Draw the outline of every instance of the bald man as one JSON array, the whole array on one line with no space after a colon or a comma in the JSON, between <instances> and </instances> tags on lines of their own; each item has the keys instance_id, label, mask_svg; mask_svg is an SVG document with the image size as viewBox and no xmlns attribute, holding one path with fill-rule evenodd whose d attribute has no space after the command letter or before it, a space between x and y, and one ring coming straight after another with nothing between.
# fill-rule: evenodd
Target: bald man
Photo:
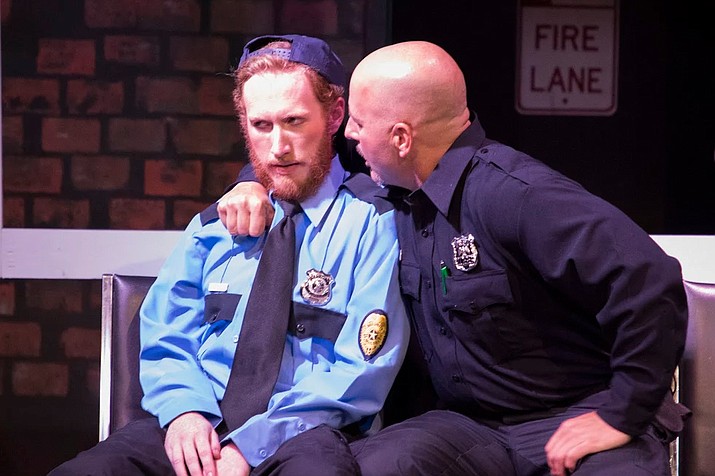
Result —
<instances>
[{"instance_id":1,"label":"bald man","mask_svg":"<svg viewBox=\"0 0 715 476\"><path fill-rule=\"evenodd\" d=\"M407 42L381 48L368 56L355 68L350 85L347 137L355 141L375 180L385 186L394 202L401 252L400 289L412 316L413 329L438 401L434 410L389 427L351 446L364 475L452 474L457 475L669 475L668 444L681 429L688 410L674 403L670 390L671 377L683 351L687 321L687 306L678 262L664 254L648 235L620 211L532 157L487 138L474 112L468 108L463 74L449 53L428 42ZM246 185L241 194L223 198L220 204L231 232L244 234L266 225L259 212L251 213L264 200L261 193L244 191L255 185Z\"/></svg>"}]
</instances>

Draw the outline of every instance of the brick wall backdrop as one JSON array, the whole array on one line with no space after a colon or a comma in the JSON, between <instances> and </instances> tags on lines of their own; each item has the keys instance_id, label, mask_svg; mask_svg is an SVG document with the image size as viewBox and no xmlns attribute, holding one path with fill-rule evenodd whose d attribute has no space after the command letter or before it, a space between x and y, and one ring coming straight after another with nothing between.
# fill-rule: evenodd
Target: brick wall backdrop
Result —
<instances>
[{"instance_id":1,"label":"brick wall backdrop","mask_svg":"<svg viewBox=\"0 0 715 476\"><path fill-rule=\"evenodd\" d=\"M365 53L365 25L368 0L1 0L2 30L2 111L4 226L29 228L182 229L194 214L219 197L247 159L233 115L230 72L245 41L256 35L277 32L303 33L327 38L350 70ZM52 467L96 442L98 417L100 282L96 281L0 280L0 474L44 474Z\"/></svg>"}]
</instances>

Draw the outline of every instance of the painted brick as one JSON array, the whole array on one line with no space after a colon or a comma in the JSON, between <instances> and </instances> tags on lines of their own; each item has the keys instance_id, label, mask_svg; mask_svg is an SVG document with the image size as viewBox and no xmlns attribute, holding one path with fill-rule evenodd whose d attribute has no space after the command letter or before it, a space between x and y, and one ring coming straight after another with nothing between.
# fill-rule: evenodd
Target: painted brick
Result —
<instances>
[{"instance_id":1,"label":"painted brick","mask_svg":"<svg viewBox=\"0 0 715 476\"><path fill-rule=\"evenodd\" d=\"M124 100L124 90L122 81L113 82L84 80L70 80L67 85L67 101L68 109L70 114L88 115L97 114L118 114L122 112Z\"/></svg>"},{"instance_id":2,"label":"painted brick","mask_svg":"<svg viewBox=\"0 0 715 476\"><path fill-rule=\"evenodd\" d=\"M9 357L36 357L40 356L41 342L41 328L39 324L35 322L0 322L0 356Z\"/></svg>"},{"instance_id":3,"label":"painted brick","mask_svg":"<svg viewBox=\"0 0 715 476\"><path fill-rule=\"evenodd\" d=\"M200 161L193 160L189 161L155 160L147 160L145 163L145 180L144 187L146 195L171 196L188 196L192 197L199 196L201 191L202 173L202 165Z\"/></svg>"},{"instance_id":4,"label":"painted brick","mask_svg":"<svg viewBox=\"0 0 715 476\"><path fill-rule=\"evenodd\" d=\"M314 0L310 1L300 0L284 0L282 9L279 16L279 24L278 31L289 31L302 34L318 36L323 36L336 35L338 32L338 9L336 0Z\"/></svg>"},{"instance_id":5,"label":"painted brick","mask_svg":"<svg viewBox=\"0 0 715 476\"><path fill-rule=\"evenodd\" d=\"M12 375L12 387L13 393L17 396L32 396L36 397L43 396L66 397L68 393L69 381L69 370L67 364L51 363L41 363L17 362L13 364Z\"/></svg>"},{"instance_id":6,"label":"painted brick","mask_svg":"<svg viewBox=\"0 0 715 476\"><path fill-rule=\"evenodd\" d=\"M206 173L206 194L217 199L223 195L226 187L234 182L243 165L240 161L229 161L227 162L210 162L205 165Z\"/></svg>"},{"instance_id":7,"label":"painted brick","mask_svg":"<svg viewBox=\"0 0 715 476\"><path fill-rule=\"evenodd\" d=\"M159 152L164 150L166 139L166 128L163 120L149 119L129 119L120 118L110 120L109 127L109 146L112 151L141 152Z\"/></svg>"},{"instance_id":8,"label":"painted brick","mask_svg":"<svg viewBox=\"0 0 715 476\"><path fill-rule=\"evenodd\" d=\"M199 105L199 113L205 115L230 116L235 116L235 111L233 106L232 93L234 85L232 76L223 75L219 76L202 78L200 83L198 95Z\"/></svg>"},{"instance_id":9,"label":"painted brick","mask_svg":"<svg viewBox=\"0 0 715 476\"><path fill-rule=\"evenodd\" d=\"M54 79L38 79L23 77L11 77L7 78L3 77L2 86L2 100L3 114L18 113L58 114L60 110L59 102L60 88L59 81Z\"/></svg>"},{"instance_id":10,"label":"painted brick","mask_svg":"<svg viewBox=\"0 0 715 476\"><path fill-rule=\"evenodd\" d=\"M194 200L176 200L174 204L173 215L174 229L184 229L193 217L211 204L211 202L198 201Z\"/></svg>"},{"instance_id":11,"label":"painted brick","mask_svg":"<svg viewBox=\"0 0 715 476\"><path fill-rule=\"evenodd\" d=\"M23 118L20 116L2 116L2 148L3 154L10 154L19 153L23 151L24 133Z\"/></svg>"},{"instance_id":12,"label":"painted brick","mask_svg":"<svg viewBox=\"0 0 715 476\"><path fill-rule=\"evenodd\" d=\"M201 21L201 8L199 0L142 0L137 3L137 23L140 28L154 30L193 32L199 32Z\"/></svg>"},{"instance_id":13,"label":"painted brick","mask_svg":"<svg viewBox=\"0 0 715 476\"><path fill-rule=\"evenodd\" d=\"M170 59L173 69L181 71L196 71L212 73L229 71L230 64L229 51L229 46L226 39L215 37L203 37L193 36L191 37L172 37L170 41Z\"/></svg>"},{"instance_id":14,"label":"painted brick","mask_svg":"<svg viewBox=\"0 0 715 476\"><path fill-rule=\"evenodd\" d=\"M51 39L39 39L39 51L37 59L37 72L45 74L78 75L93 76L95 71L95 40Z\"/></svg>"},{"instance_id":15,"label":"painted brick","mask_svg":"<svg viewBox=\"0 0 715 476\"><path fill-rule=\"evenodd\" d=\"M31 193L47 193L56 194L61 191L63 168L62 160L58 158L52 158L46 157L38 158L22 156L5 156L3 162L3 187L6 192Z\"/></svg>"},{"instance_id":16,"label":"painted brick","mask_svg":"<svg viewBox=\"0 0 715 476\"><path fill-rule=\"evenodd\" d=\"M255 35L260 34L267 34L274 31L275 21L274 1L270 0L214 0L211 4L211 31L217 32L238 33Z\"/></svg>"},{"instance_id":17,"label":"painted brick","mask_svg":"<svg viewBox=\"0 0 715 476\"><path fill-rule=\"evenodd\" d=\"M37 227L46 228L78 228L80 229L89 227L89 201L86 199L78 200L40 197L33 199L33 225Z\"/></svg>"},{"instance_id":18,"label":"painted brick","mask_svg":"<svg viewBox=\"0 0 715 476\"><path fill-rule=\"evenodd\" d=\"M158 67L160 63L160 44L158 38L154 37L146 37L119 35L106 36L104 40L104 56L106 61L130 65L144 65L152 67Z\"/></svg>"},{"instance_id":19,"label":"painted brick","mask_svg":"<svg viewBox=\"0 0 715 476\"><path fill-rule=\"evenodd\" d=\"M26 228L25 217L25 208L24 199L16 197L9 197L5 196L3 200L3 225L7 228Z\"/></svg>"},{"instance_id":20,"label":"painted brick","mask_svg":"<svg viewBox=\"0 0 715 476\"><path fill-rule=\"evenodd\" d=\"M102 156L73 156L71 160L71 179L73 187L77 190L86 191L96 190L105 191L122 190L129 184L130 170L130 160L126 157Z\"/></svg>"},{"instance_id":21,"label":"painted brick","mask_svg":"<svg viewBox=\"0 0 715 476\"><path fill-rule=\"evenodd\" d=\"M161 78L139 77L136 81L136 104L138 110L153 113L184 114L198 114L199 110L198 91L197 85L193 80L186 78Z\"/></svg>"},{"instance_id":22,"label":"painted brick","mask_svg":"<svg viewBox=\"0 0 715 476\"><path fill-rule=\"evenodd\" d=\"M0 0L0 5L1 11L0 15L2 23L3 24L5 24L8 19L9 18L12 6L12 0Z\"/></svg>"},{"instance_id":23,"label":"painted brick","mask_svg":"<svg viewBox=\"0 0 715 476\"><path fill-rule=\"evenodd\" d=\"M92 28L125 28L135 26L137 21L137 11L138 5L142 0L84 0L84 18L86 25Z\"/></svg>"},{"instance_id":24,"label":"painted brick","mask_svg":"<svg viewBox=\"0 0 715 476\"><path fill-rule=\"evenodd\" d=\"M238 128L234 120L210 120L206 119L198 120L183 119L170 122L170 134L177 151L186 154L226 155L231 151L234 144L238 143L239 139Z\"/></svg>"},{"instance_id":25,"label":"painted brick","mask_svg":"<svg viewBox=\"0 0 715 476\"><path fill-rule=\"evenodd\" d=\"M99 151L101 130L100 123L97 119L71 118L56 118L44 118L42 121L42 149L47 152L66 152L95 153Z\"/></svg>"},{"instance_id":26,"label":"painted brick","mask_svg":"<svg viewBox=\"0 0 715 476\"><path fill-rule=\"evenodd\" d=\"M116 229L160 230L165 229L165 204L163 200L127 199L114 199L110 201L109 211L110 217L110 229Z\"/></svg>"},{"instance_id":27,"label":"painted brick","mask_svg":"<svg viewBox=\"0 0 715 476\"><path fill-rule=\"evenodd\" d=\"M0 281L0 315L13 315L15 312L15 283L10 281Z\"/></svg>"},{"instance_id":28,"label":"painted brick","mask_svg":"<svg viewBox=\"0 0 715 476\"><path fill-rule=\"evenodd\" d=\"M99 359L100 355L101 337L100 329L91 329L75 327L71 327L66 329L62 332L60 340L64 353L65 357L70 358L93 359Z\"/></svg>"},{"instance_id":29,"label":"painted brick","mask_svg":"<svg viewBox=\"0 0 715 476\"><path fill-rule=\"evenodd\" d=\"M26 304L27 308L64 313L78 313L82 311L82 282L74 280L29 280L25 282Z\"/></svg>"}]
</instances>

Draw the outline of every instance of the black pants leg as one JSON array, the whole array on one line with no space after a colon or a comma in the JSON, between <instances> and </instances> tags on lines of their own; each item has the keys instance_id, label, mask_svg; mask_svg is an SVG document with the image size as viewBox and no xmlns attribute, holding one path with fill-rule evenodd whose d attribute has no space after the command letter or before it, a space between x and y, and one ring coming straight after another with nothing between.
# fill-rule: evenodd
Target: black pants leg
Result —
<instances>
[{"instance_id":1,"label":"black pants leg","mask_svg":"<svg viewBox=\"0 0 715 476\"><path fill-rule=\"evenodd\" d=\"M669 476L668 453L668 443L657 435L652 427L642 435L635 437L626 445L610 450L588 455L581 460L572 475L577 476L607 476L616 475L639 476ZM563 421L600 408L609 398L608 392L599 392L570 407L559 415L530 422L500 428L501 435L505 438L512 453L517 474L529 476L548 476L550 472L547 465L544 447L551 436Z\"/></svg>"},{"instance_id":2,"label":"black pants leg","mask_svg":"<svg viewBox=\"0 0 715 476\"><path fill-rule=\"evenodd\" d=\"M360 470L350 450L347 439L341 432L325 425L321 425L292 438L281 445L275 454L267 459L251 472L251 476L300 476L304 475L319 476L360 476Z\"/></svg>"},{"instance_id":3,"label":"black pants leg","mask_svg":"<svg viewBox=\"0 0 715 476\"><path fill-rule=\"evenodd\" d=\"M550 474L544 449L546 443L563 421L600 407L607 395L599 392L556 416L519 424L490 427L460 414L447 411L432 411L386 428L375 435L352 443L351 448L364 476L510 476L546 476ZM582 459L573 476L607 476L616 475L639 476L665 476L669 475L668 460L668 445L652 428L622 447L589 455Z\"/></svg>"},{"instance_id":4,"label":"black pants leg","mask_svg":"<svg viewBox=\"0 0 715 476\"><path fill-rule=\"evenodd\" d=\"M490 476L515 476L509 455L497 432L486 426L477 424L472 419L454 412L437 410L429 412L385 428L373 436L352 443L351 448L364 476L463 476L467 475Z\"/></svg>"},{"instance_id":5,"label":"black pants leg","mask_svg":"<svg viewBox=\"0 0 715 476\"><path fill-rule=\"evenodd\" d=\"M130 423L90 449L80 453L74 458L55 468L48 476L108 476L112 475L121 476L171 476L175 474L163 447L165 432L159 425L157 419L152 417L135 421Z\"/></svg>"}]
</instances>

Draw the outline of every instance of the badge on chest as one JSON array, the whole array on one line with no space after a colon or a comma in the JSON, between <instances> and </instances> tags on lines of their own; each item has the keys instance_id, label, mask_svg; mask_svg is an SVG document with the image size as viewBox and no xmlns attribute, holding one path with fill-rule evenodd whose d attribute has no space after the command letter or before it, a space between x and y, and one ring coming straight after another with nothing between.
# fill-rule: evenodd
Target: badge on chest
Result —
<instances>
[{"instance_id":1,"label":"badge on chest","mask_svg":"<svg viewBox=\"0 0 715 476\"><path fill-rule=\"evenodd\" d=\"M451 243L453 252L453 259L455 267L459 270L465 272L470 271L476 267L478 263L478 252L474 237L471 233L453 238Z\"/></svg>"},{"instance_id":2,"label":"badge on chest","mask_svg":"<svg viewBox=\"0 0 715 476\"><path fill-rule=\"evenodd\" d=\"M301 286L301 295L306 302L312 305L323 305L330 301L332 293L332 287L334 280L331 275L315 269L311 269L306 272L307 278Z\"/></svg>"}]
</instances>

